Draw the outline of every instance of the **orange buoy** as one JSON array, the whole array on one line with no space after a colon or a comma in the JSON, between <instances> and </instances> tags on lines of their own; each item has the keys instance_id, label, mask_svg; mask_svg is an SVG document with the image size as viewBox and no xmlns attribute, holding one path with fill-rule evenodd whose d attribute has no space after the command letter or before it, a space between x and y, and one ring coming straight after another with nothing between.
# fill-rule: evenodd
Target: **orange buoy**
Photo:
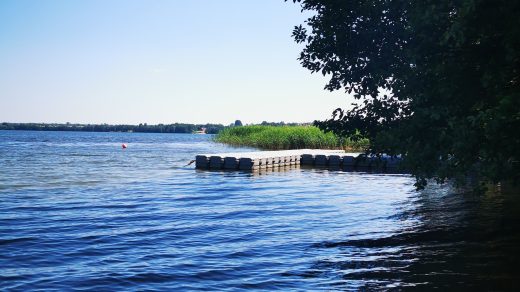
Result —
<instances>
[{"instance_id":1,"label":"orange buoy","mask_svg":"<svg viewBox=\"0 0 520 292\"><path fill-rule=\"evenodd\" d=\"M126 149L127 147L127 145L123 143L122 146L123 149Z\"/></svg>"}]
</instances>

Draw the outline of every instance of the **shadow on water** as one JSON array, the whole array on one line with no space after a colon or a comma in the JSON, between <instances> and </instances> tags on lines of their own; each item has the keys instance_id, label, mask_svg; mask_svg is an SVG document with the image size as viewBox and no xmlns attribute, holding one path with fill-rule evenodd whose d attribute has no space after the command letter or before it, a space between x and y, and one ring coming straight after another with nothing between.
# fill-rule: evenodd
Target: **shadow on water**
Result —
<instances>
[{"instance_id":1,"label":"shadow on water","mask_svg":"<svg viewBox=\"0 0 520 292\"><path fill-rule=\"evenodd\" d=\"M466 193L458 193L451 188L432 186L417 194L412 200L414 207L394 215L390 219L401 221L413 219L418 223L395 234L367 234L362 238L355 238L338 241L324 241L315 244L312 248L322 251L328 251L328 256L317 259L309 270L300 276L314 278L328 278L332 286L341 289L405 289L409 288L432 289L436 288L451 289L517 290L519 286L518 281L518 265L520 258L520 201L518 187L501 185L492 188L484 194Z\"/></svg>"}]
</instances>

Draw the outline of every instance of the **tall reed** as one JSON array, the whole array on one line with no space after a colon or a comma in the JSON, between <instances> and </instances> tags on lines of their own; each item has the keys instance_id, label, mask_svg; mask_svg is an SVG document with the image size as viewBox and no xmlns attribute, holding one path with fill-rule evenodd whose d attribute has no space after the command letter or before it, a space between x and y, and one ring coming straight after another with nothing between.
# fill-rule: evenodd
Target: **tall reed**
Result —
<instances>
[{"instance_id":1,"label":"tall reed","mask_svg":"<svg viewBox=\"0 0 520 292\"><path fill-rule=\"evenodd\" d=\"M248 126L230 127L224 129L217 134L215 141L237 146L249 146L267 150L298 149L308 148L319 149L333 149L360 150L368 146L368 141L364 140L357 142L353 142L348 138L339 137L330 132L326 133L314 126L273 126L252 125Z\"/></svg>"}]
</instances>

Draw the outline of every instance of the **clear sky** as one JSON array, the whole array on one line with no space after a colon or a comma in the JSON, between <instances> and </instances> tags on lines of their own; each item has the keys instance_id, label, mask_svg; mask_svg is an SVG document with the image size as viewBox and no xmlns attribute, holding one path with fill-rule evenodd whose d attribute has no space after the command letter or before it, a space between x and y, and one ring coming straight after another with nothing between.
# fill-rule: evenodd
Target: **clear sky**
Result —
<instances>
[{"instance_id":1,"label":"clear sky","mask_svg":"<svg viewBox=\"0 0 520 292\"><path fill-rule=\"evenodd\" d=\"M295 25L302 23L305 18L297 4L280 0L192 0L174 1L144 0L140 1L118 0L65 0L57 1L1 0L0 5L0 122L45 122L154 124L179 122L198 123L210 122L228 124L239 118L245 123L255 123L263 121L308 122L329 117L334 108L347 106L353 101L343 92L330 92L323 90L327 79L302 68L297 59L302 46L294 43L290 33Z\"/></svg>"}]
</instances>

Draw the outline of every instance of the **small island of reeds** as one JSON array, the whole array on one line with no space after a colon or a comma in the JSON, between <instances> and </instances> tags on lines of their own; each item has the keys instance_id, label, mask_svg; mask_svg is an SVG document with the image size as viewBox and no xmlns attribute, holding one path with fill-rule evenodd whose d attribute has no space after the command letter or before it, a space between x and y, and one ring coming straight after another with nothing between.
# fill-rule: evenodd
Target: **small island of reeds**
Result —
<instances>
[{"instance_id":1,"label":"small island of reeds","mask_svg":"<svg viewBox=\"0 0 520 292\"><path fill-rule=\"evenodd\" d=\"M247 126L228 127L222 130L215 136L215 141L236 146L246 146L268 150L305 149L303 148L320 149L342 149L354 151L360 151L364 149L368 146L368 140L365 139L355 142L347 137L340 137L330 132L326 133L314 126L277 126L255 125L249 125Z\"/></svg>"}]
</instances>

